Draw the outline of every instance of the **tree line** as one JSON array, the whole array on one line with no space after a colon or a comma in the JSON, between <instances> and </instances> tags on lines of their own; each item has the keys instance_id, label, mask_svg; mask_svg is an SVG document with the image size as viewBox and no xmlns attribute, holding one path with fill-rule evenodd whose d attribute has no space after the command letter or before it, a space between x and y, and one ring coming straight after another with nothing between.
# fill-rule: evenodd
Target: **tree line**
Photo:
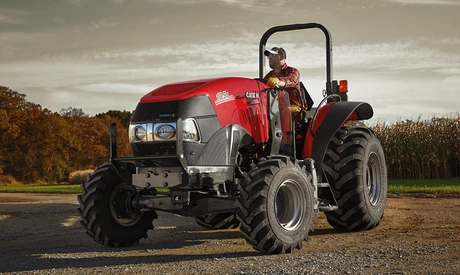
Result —
<instances>
[{"instance_id":1,"label":"tree line","mask_svg":"<svg viewBox=\"0 0 460 275\"><path fill-rule=\"evenodd\" d=\"M118 155L131 155L127 133L132 113L127 111L117 111L113 110L90 117L80 109L70 107L59 112L54 112L26 100L26 95L13 91L9 88L0 86L0 183L19 181L23 183L40 182L65 182L69 180L69 174L75 171L91 169L108 161L110 140L109 127L112 122L117 122ZM379 137L385 152L388 174L389 179L460 178L460 114L455 117L434 118L430 120L402 121L392 124L380 123L372 127Z\"/></svg>"},{"instance_id":2,"label":"tree line","mask_svg":"<svg viewBox=\"0 0 460 275\"><path fill-rule=\"evenodd\" d=\"M26 95L14 91L6 87L0 86L0 182L17 181L25 183L36 182L67 182L71 172L79 170L92 169L96 166L108 161L109 151L109 127L112 122L117 122L118 140L120 154L129 154L127 131L132 113L127 111L111 111L91 117L86 114L80 109L70 107L59 112L54 112L26 100Z\"/></svg>"}]
</instances>

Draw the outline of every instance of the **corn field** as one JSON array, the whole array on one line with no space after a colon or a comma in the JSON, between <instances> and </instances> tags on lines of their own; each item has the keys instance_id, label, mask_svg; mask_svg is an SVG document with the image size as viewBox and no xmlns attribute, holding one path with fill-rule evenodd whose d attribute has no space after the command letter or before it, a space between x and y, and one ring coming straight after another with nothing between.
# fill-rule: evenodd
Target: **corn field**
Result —
<instances>
[{"instance_id":1,"label":"corn field","mask_svg":"<svg viewBox=\"0 0 460 275\"><path fill-rule=\"evenodd\" d=\"M381 142L385 152L389 179L440 179L460 177L460 115L457 113L457 117L445 118L433 118L430 120L421 120L420 118L416 121L409 120L401 121L391 124L381 123L371 127L375 131Z\"/></svg>"}]
</instances>

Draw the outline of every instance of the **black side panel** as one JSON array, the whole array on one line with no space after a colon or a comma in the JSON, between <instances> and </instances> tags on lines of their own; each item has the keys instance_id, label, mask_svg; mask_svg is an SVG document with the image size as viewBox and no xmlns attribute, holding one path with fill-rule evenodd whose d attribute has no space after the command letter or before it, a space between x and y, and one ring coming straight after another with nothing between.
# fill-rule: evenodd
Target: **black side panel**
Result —
<instances>
[{"instance_id":1,"label":"black side panel","mask_svg":"<svg viewBox=\"0 0 460 275\"><path fill-rule=\"evenodd\" d=\"M336 132L343 124L351 114L355 111L359 119L370 119L373 115L372 107L368 103L360 102L337 102L332 106L321 124L318 128L313 143L312 156L315 161L315 167L319 176L323 174L318 171L322 171L321 165L323 161L326 150L332 138Z\"/></svg>"},{"instance_id":2,"label":"black side panel","mask_svg":"<svg viewBox=\"0 0 460 275\"><path fill-rule=\"evenodd\" d=\"M201 138L201 142L208 142L213 135L220 129L220 124L216 116L212 117L195 117L195 119L199 127L200 131Z\"/></svg>"},{"instance_id":3,"label":"black side panel","mask_svg":"<svg viewBox=\"0 0 460 275\"><path fill-rule=\"evenodd\" d=\"M236 162L236 157L239 149L252 143L253 141L249 133L242 127L238 125L229 125L229 126L222 128L214 134L204 148L196 165L204 165L217 166L221 165L228 166L233 166Z\"/></svg>"},{"instance_id":4,"label":"black side panel","mask_svg":"<svg viewBox=\"0 0 460 275\"><path fill-rule=\"evenodd\" d=\"M190 98L178 101L147 103L140 103L138 104L131 120L132 123L138 123L151 122L163 120L175 120L180 117L183 118L187 118L209 116L216 116L214 109L210 100L207 96L203 95Z\"/></svg>"},{"instance_id":5,"label":"black side panel","mask_svg":"<svg viewBox=\"0 0 460 275\"><path fill-rule=\"evenodd\" d=\"M229 154L228 149L226 145L227 133L229 129L225 127L216 132L210 140L206 145L203 151L197 164L200 165L212 164L215 165L228 165L227 160L229 158Z\"/></svg>"}]
</instances>

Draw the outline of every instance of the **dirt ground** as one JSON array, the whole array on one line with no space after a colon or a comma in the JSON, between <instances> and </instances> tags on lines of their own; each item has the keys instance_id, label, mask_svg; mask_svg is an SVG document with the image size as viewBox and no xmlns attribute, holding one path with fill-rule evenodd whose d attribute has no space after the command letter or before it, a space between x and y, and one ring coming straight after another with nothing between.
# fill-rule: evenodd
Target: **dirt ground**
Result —
<instances>
[{"instance_id":1,"label":"dirt ground","mask_svg":"<svg viewBox=\"0 0 460 275\"><path fill-rule=\"evenodd\" d=\"M333 230L321 212L314 220L315 231L310 234L309 242L305 242L302 249L286 255L264 255L257 252L245 242L238 229L214 231L204 230L191 218L160 212L159 219L154 221L155 229L149 232L149 238L141 240L140 244L129 248L109 248L98 245L87 236L79 222L76 195L16 194L0 193L0 272L6 274L110 274L114 273L131 274L460 274L460 198L447 198L391 196L388 200L384 218L378 227L369 231L353 233L341 233Z\"/></svg>"}]
</instances>

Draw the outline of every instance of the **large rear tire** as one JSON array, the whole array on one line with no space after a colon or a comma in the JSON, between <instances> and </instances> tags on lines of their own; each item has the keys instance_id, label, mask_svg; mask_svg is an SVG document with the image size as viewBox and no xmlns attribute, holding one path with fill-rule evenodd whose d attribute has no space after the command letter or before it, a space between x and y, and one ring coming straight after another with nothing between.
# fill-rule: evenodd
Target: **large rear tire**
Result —
<instances>
[{"instance_id":1,"label":"large rear tire","mask_svg":"<svg viewBox=\"0 0 460 275\"><path fill-rule=\"evenodd\" d=\"M106 163L100 167L96 168L95 172L89 177L88 181L81 186L82 194L78 195L78 199L80 206L78 210L82 218L81 223L85 228L88 235L96 242L103 245L111 247L124 247L131 246L138 243L141 238L147 238L147 234L148 230L153 229L152 221L158 217L155 211L137 212L130 209L129 204L129 197L136 191L133 187L123 181L116 169L111 163Z\"/></svg>"},{"instance_id":2,"label":"large rear tire","mask_svg":"<svg viewBox=\"0 0 460 275\"><path fill-rule=\"evenodd\" d=\"M384 154L381 144L372 130L364 127L343 127L337 131L328 147L322 167L335 194L339 209L331 212L325 212L329 224L339 231L353 231L366 230L374 228L378 225L383 217L386 204L387 194L387 173Z\"/></svg>"},{"instance_id":3,"label":"large rear tire","mask_svg":"<svg viewBox=\"0 0 460 275\"><path fill-rule=\"evenodd\" d=\"M237 215L240 222L240 230L245 237L247 242L257 250L267 254L291 253L295 248L300 249L303 241L307 239L308 233L312 228L312 220L314 216L314 194L311 175L298 161L287 157L277 156L262 160L245 175L246 179L238 187L241 194L237 202L240 209Z\"/></svg>"},{"instance_id":4,"label":"large rear tire","mask_svg":"<svg viewBox=\"0 0 460 275\"><path fill-rule=\"evenodd\" d=\"M230 229L237 228L240 224L238 219L237 218L235 213L219 213L217 214L210 214L197 217L195 217L195 222L196 220L197 224L205 228L210 229L218 230L221 229Z\"/></svg>"}]
</instances>

